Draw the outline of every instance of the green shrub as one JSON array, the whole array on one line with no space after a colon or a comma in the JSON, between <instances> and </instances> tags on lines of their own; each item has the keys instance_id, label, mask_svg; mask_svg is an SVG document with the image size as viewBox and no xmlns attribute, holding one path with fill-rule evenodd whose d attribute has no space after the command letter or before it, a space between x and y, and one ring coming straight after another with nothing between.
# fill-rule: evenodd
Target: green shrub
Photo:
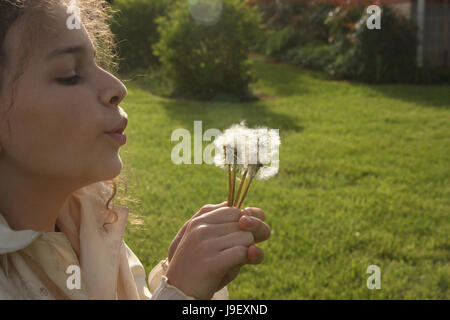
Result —
<instances>
[{"instance_id":1,"label":"green shrub","mask_svg":"<svg viewBox=\"0 0 450 320\"><path fill-rule=\"evenodd\" d=\"M259 51L266 55L282 59L284 58L284 54L290 49L300 44L298 37L295 30L289 26L279 30L268 30L264 31L264 36L263 40L260 44L258 50Z\"/></svg>"},{"instance_id":2,"label":"green shrub","mask_svg":"<svg viewBox=\"0 0 450 320\"><path fill-rule=\"evenodd\" d=\"M360 19L365 9L364 5L350 5L342 7L337 6L328 12L328 15L324 22L328 29L328 43L338 46L343 50L349 49L352 45L352 37L351 36L355 29L356 25Z\"/></svg>"},{"instance_id":3,"label":"green shrub","mask_svg":"<svg viewBox=\"0 0 450 320\"><path fill-rule=\"evenodd\" d=\"M306 1L286 0L282 1L274 0L246 0L247 5L254 7L256 7L262 18L262 22L270 29L274 29L279 30L291 25L295 19L291 19L295 16L305 11L308 7L308 2Z\"/></svg>"},{"instance_id":4,"label":"green shrub","mask_svg":"<svg viewBox=\"0 0 450 320\"><path fill-rule=\"evenodd\" d=\"M350 41L352 45L348 51L342 52L340 56L336 61L331 69L332 74L342 77L367 82L377 83L386 82L413 82L417 81L416 52L416 28L413 23L400 16L396 15L394 11L388 7L382 7L382 21L380 30L375 29L371 30L366 27L366 21L369 15L365 14L361 18L356 25L354 31L351 35Z\"/></svg>"},{"instance_id":5,"label":"green shrub","mask_svg":"<svg viewBox=\"0 0 450 320\"><path fill-rule=\"evenodd\" d=\"M328 17L329 13L334 7L331 3L323 2L312 1L308 3L308 7L304 14L299 17L294 25L296 29L303 41L303 43L312 42L318 42L327 43L329 36L329 26L325 22Z\"/></svg>"},{"instance_id":6,"label":"green shrub","mask_svg":"<svg viewBox=\"0 0 450 320\"><path fill-rule=\"evenodd\" d=\"M325 71L334 77L374 83L389 82L438 83L448 83L450 79L450 74L442 69L432 67L425 61L424 66L419 68L416 63L416 27L413 22L395 14L390 7L382 7L381 30L370 30L365 26L368 16L365 12L364 2L352 1L342 1L340 6L337 1L324 2L318 1L288 0L280 2L281 6L276 7L276 0L248 0L249 4L257 7L262 14L266 29L263 37L255 50L281 60L286 60L306 67Z\"/></svg>"},{"instance_id":7,"label":"green shrub","mask_svg":"<svg viewBox=\"0 0 450 320\"><path fill-rule=\"evenodd\" d=\"M154 54L160 58L164 72L172 82L174 90L172 96L181 96L208 100L220 95L231 95L242 101L249 99L252 95L249 89L249 85L254 79L250 71L251 62L248 58L248 48L255 44L259 36L260 17L255 10L247 6L240 0L224 0L221 16L215 24L207 25L199 24L191 15L188 1L182 1L172 8L166 17L157 18L158 28L161 36L160 40L154 47ZM196 0L197 5L202 5L202 2L211 0Z\"/></svg>"},{"instance_id":8,"label":"green shrub","mask_svg":"<svg viewBox=\"0 0 450 320\"><path fill-rule=\"evenodd\" d=\"M159 41L159 35L155 19L160 16L164 15L169 7L173 4L174 0L116 0L113 4L113 9L117 10L111 22L111 28L118 41L121 61L120 66L120 71L129 71L141 68L146 68L150 66L159 64L158 58L152 54L152 46Z\"/></svg>"},{"instance_id":9,"label":"green shrub","mask_svg":"<svg viewBox=\"0 0 450 320\"><path fill-rule=\"evenodd\" d=\"M301 66L318 70L327 70L334 62L338 54L338 47L320 43L312 43L298 47L293 48L288 51L286 55L286 59Z\"/></svg>"},{"instance_id":10,"label":"green shrub","mask_svg":"<svg viewBox=\"0 0 450 320\"><path fill-rule=\"evenodd\" d=\"M333 9L333 5L329 3L313 1L297 1L293 0L280 2L279 8L274 1L250 1L250 4L256 7L263 17L263 21L265 25L264 37L255 49L264 54L283 60L287 59L287 54L290 49L295 50L300 46L312 43L320 42L324 44L328 42L328 27L325 23L329 11Z\"/></svg>"}]
</instances>

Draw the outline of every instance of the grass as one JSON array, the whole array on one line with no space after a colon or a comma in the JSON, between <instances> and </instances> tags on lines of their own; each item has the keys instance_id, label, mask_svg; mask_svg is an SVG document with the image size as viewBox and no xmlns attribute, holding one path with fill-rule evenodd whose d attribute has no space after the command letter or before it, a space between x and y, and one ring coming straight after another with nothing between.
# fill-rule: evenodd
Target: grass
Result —
<instances>
[{"instance_id":1,"label":"grass","mask_svg":"<svg viewBox=\"0 0 450 320\"><path fill-rule=\"evenodd\" d=\"M148 273L157 262L165 258L171 241L181 226L204 204L224 202L227 197L227 173L211 165L174 165L171 160L171 150L179 142L171 142L172 130L184 127L193 134L194 120L203 120L203 132L210 128L224 129L246 118L249 127L260 125L281 129L280 172L273 180L254 182L243 206L256 206L265 210L268 224L272 227L272 238L259 246L265 250L265 260L261 265L242 267L241 274L229 285L230 299L450 299L450 266L449 216L450 200L450 91L448 86L380 85L376 86L329 80L324 74L309 71L287 64L266 63L261 56L254 55L253 71L260 78L253 86L253 91L264 99L250 103L212 103L166 99L154 96L134 82L127 82L128 98L121 104L129 115L128 142L121 152L125 165L130 168L130 192L142 203L129 205L131 213L125 240L143 263ZM381 268L381 290L369 290L366 285L369 275L366 271L371 264Z\"/></svg>"}]
</instances>

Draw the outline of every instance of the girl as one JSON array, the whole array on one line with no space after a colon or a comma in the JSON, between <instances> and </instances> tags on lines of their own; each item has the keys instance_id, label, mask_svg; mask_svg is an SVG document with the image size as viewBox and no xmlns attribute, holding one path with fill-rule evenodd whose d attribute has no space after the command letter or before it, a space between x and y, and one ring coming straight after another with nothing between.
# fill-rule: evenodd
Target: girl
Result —
<instances>
[{"instance_id":1,"label":"girl","mask_svg":"<svg viewBox=\"0 0 450 320\"><path fill-rule=\"evenodd\" d=\"M221 204L204 206L179 230L168 251L168 258L162 261L151 271L147 280L143 266L123 240L129 209L124 207L108 205L117 191L114 179L120 174L122 166L119 149L125 142L115 139L127 127L127 114L119 105L127 93L125 86L107 70L114 70L112 59L113 38L107 24L108 14L106 2L91 0L81 1L81 24L74 23L72 10L64 0L0 0L0 299L227 299L226 285L235 278L244 264L256 264L262 261L264 252L253 244L268 239L271 229L265 224L263 210L256 208L247 208L243 211Z\"/></svg>"}]
</instances>

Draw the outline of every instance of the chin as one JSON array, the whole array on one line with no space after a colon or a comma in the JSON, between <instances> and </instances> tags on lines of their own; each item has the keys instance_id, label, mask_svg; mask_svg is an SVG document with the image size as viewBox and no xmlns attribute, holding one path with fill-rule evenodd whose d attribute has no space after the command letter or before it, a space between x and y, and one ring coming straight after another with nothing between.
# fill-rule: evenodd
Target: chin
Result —
<instances>
[{"instance_id":1,"label":"chin","mask_svg":"<svg viewBox=\"0 0 450 320\"><path fill-rule=\"evenodd\" d=\"M97 176L97 180L100 181L107 180L111 180L116 177L119 176L122 170L123 164L119 154L117 152L117 156L109 158L109 159L104 161L100 163L100 165L95 166L97 169L94 174Z\"/></svg>"},{"instance_id":2,"label":"chin","mask_svg":"<svg viewBox=\"0 0 450 320\"><path fill-rule=\"evenodd\" d=\"M110 176L109 179L112 179L116 177L121 173L123 165L122 160L119 155L117 155L117 159L115 163L111 166L110 172Z\"/></svg>"}]
</instances>

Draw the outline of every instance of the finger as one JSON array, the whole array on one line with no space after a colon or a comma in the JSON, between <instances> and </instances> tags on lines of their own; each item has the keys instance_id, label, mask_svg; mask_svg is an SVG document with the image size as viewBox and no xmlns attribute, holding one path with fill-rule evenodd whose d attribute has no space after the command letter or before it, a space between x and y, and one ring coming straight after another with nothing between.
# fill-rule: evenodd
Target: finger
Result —
<instances>
[{"instance_id":1,"label":"finger","mask_svg":"<svg viewBox=\"0 0 450 320\"><path fill-rule=\"evenodd\" d=\"M206 223L213 224L233 222L237 222L242 213L240 209L233 207L221 207L211 211L195 218L191 220L193 222L196 220L201 223Z\"/></svg>"},{"instance_id":2,"label":"finger","mask_svg":"<svg viewBox=\"0 0 450 320\"><path fill-rule=\"evenodd\" d=\"M252 216L243 215L239 220L239 224L242 230L247 231L249 231L253 233L255 241L255 243L261 242L266 240L270 237L271 231L270 227L264 222L259 219Z\"/></svg>"},{"instance_id":3,"label":"finger","mask_svg":"<svg viewBox=\"0 0 450 320\"><path fill-rule=\"evenodd\" d=\"M192 218L185 222L185 223L182 227L177 234L175 238L170 245L168 255L169 263L175 252L178 245L183 237L186 230L192 219L203 214L211 211L221 207L226 207L228 203L229 202L225 201L224 202L217 204L208 204L203 206Z\"/></svg>"},{"instance_id":4,"label":"finger","mask_svg":"<svg viewBox=\"0 0 450 320\"><path fill-rule=\"evenodd\" d=\"M226 235L221 237L215 238L210 240L211 248L221 251L232 247L239 246L249 246L254 244L254 238L252 232L242 231L238 231Z\"/></svg>"},{"instance_id":5,"label":"finger","mask_svg":"<svg viewBox=\"0 0 450 320\"><path fill-rule=\"evenodd\" d=\"M240 226L238 222L229 222L231 223L217 224L213 224L209 225L208 232L212 235L218 237L225 236L225 235L240 231L243 231Z\"/></svg>"},{"instance_id":6,"label":"finger","mask_svg":"<svg viewBox=\"0 0 450 320\"><path fill-rule=\"evenodd\" d=\"M221 251L218 257L217 262L217 266L221 269L227 271L237 266L242 266L248 262L247 254L248 248L247 246L235 246Z\"/></svg>"},{"instance_id":7,"label":"finger","mask_svg":"<svg viewBox=\"0 0 450 320\"><path fill-rule=\"evenodd\" d=\"M193 219L204 214L212 211L218 208L227 206L227 201L224 201L224 202L217 204L209 204L205 205L190 219L186 222L180 230L177 236L178 237L181 239L187 227L192 220Z\"/></svg>"},{"instance_id":8,"label":"finger","mask_svg":"<svg viewBox=\"0 0 450 320\"><path fill-rule=\"evenodd\" d=\"M252 245L248 248L247 252L248 264L259 264L263 261L264 257L264 253L263 250L253 245Z\"/></svg>"},{"instance_id":9,"label":"finger","mask_svg":"<svg viewBox=\"0 0 450 320\"><path fill-rule=\"evenodd\" d=\"M224 202L217 204L207 204L205 205L201 208L199 210L193 217L196 217L208 212L212 211L221 207L226 207L227 205L227 201L224 201Z\"/></svg>"},{"instance_id":10,"label":"finger","mask_svg":"<svg viewBox=\"0 0 450 320\"><path fill-rule=\"evenodd\" d=\"M253 207L246 207L243 214L247 214L248 215L253 216L263 221L265 221L265 214L263 210L259 208Z\"/></svg>"}]
</instances>

